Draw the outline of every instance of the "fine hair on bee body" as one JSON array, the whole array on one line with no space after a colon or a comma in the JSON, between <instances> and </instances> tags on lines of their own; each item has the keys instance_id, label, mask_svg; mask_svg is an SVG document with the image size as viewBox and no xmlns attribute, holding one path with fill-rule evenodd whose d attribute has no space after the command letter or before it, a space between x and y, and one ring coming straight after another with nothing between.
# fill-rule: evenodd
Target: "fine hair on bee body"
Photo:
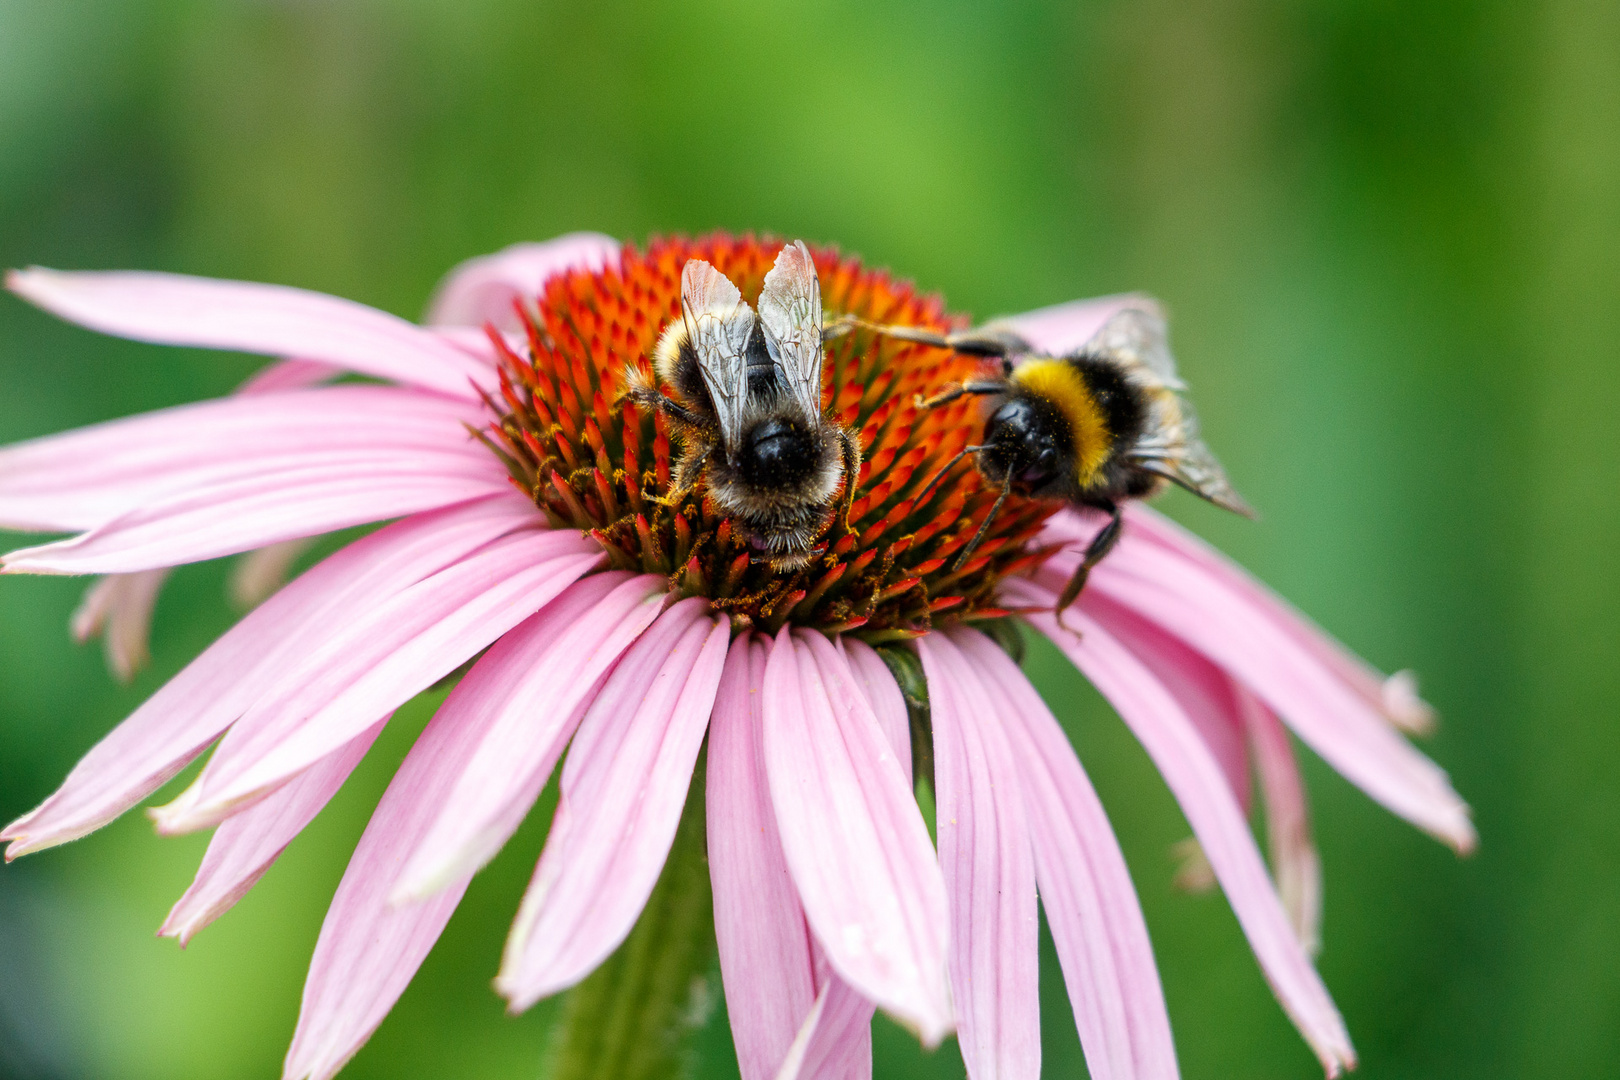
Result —
<instances>
[{"instance_id":1,"label":"fine hair on bee body","mask_svg":"<svg viewBox=\"0 0 1620 1080\"><path fill-rule=\"evenodd\" d=\"M823 315L814 261L802 240L785 245L764 281L756 315L732 282L704 260L689 260L682 271L681 316L665 329L653 354L654 384L636 367L627 371L626 399L668 417L682 445L665 502L675 506L704 482L714 506L741 527L751 547L777 570L796 570L808 564L818 541L834 521L837 493L843 484L845 521L859 475L861 449L853 433L822 415Z\"/></svg>"},{"instance_id":2,"label":"fine hair on bee body","mask_svg":"<svg viewBox=\"0 0 1620 1080\"><path fill-rule=\"evenodd\" d=\"M936 482L963 456L972 453L979 472L1001 492L985 522L957 559L964 564L1009 495L1059 501L1104 512L1109 519L1090 542L1055 608L1060 613L1081 593L1090 570L1112 549L1122 532L1122 502L1149 497L1173 483L1221 507L1253 516L1197 433L1197 423L1168 347L1165 321L1157 303L1143 297L1129 297L1081 348L1062 356L1043 354L1009 326L994 324L946 335L913 327L881 325L847 317L828 327L829 336L858 329L985 358L998 366L998 372L957 385L919 404L932 408L971 394L989 398L982 441L964 450L935 477Z\"/></svg>"}]
</instances>

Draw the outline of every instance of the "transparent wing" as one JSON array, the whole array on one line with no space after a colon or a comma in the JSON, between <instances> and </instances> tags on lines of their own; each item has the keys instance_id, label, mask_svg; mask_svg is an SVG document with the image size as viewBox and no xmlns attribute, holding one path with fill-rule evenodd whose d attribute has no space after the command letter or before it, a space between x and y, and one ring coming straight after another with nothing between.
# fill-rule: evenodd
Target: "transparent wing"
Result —
<instances>
[{"instance_id":1,"label":"transparent wing","mask_svg":"<svg viewBox=\"0 0 1620 1080\"><path fill-rule=\"evenodd\" d=\"M709 391L725 447L728 452L741 440L747 381L745 351L756 318L734 284L705 260L689 260L682 271L682 309L688 335L696 353L700 372Z\"/></svg>"},{"instance_id":2,"label":"transparent wing","mask_svg":"<svg viewBox=\"0 0 1620 1080\"><path fill-rule=\"evenodd\" d=\"M1157 305L1147 299L1134 299L1132 303L1109 318L1080 351L1086 353L1113 357L1133 367L1152 384L1179 391L1187 389L1179 377L1168 345L1166 320Z\"/></svg>"},{"instance_id":3,"label":"transparent wing","mask_svg":"<svg viewBox=\"0 0 1620 1080\"><path fill-rule=\"evenodd\" d=\"M778 384L796 406L807 424L819 423L821 415L823 347L822 342L822 311L818 280L813 260L803 241L795 241L783 248L765 279L758 306L766 343L778 376Z\"/></svg>"},{"instance_id":4,"label":"transparent wing","mask_svg":"<svg viewBox=\"0 0 1620 1080\"><path fill-rule=\"evenodd\" d=\"M1182 416L1173 434L1162 440L1140 442L1128 455L1137 466L1158 475L1215 504L1248 517L1255 517L1254 511L1232 486L1219 462L1200 437L1196 417L1188 403L1183 399L1178 402Z\"/></svg>"}]
</instances>

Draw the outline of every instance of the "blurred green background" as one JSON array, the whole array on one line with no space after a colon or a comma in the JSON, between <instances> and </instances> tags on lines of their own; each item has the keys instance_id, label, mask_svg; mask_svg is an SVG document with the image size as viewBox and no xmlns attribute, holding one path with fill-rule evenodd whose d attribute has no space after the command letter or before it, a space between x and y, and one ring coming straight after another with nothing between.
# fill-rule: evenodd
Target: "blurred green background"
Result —
<instances>
[{"instance_id":1,"label":"blurred green background","mask_svg":"<svg viewBox=\"0 0 1620 1080\"><path fill-rule=\"evenodd\" d=\"M77 268L144 267L299 284L416 316L441 272L467 256L584 227L638 240L653 232L756 228L840 243L983 316L1127 288L1163 296L1210 441L1264 518L1249 524L1172 494L1164 503L1383 668L1416 667L1444 725L1426 745L1476 807L1482 849L1464 862L1383 812L1312 758L1305 763L1326 875L1324 971L1372 1077L1601 1077L1620 1055L1620 347L1620 7L1611 0L1399 4L1396 0L1135 0L1077 5L861 2L701 6L414 0L177 2L0 0L0 262ZM325 905L372 805L429 706L408 709L339 798L237 909L183 951L152 934L192 874L205 839L158 840L138 813L87 839L0 870L0 1074L34 1078L275 1078ZM1030 665L1063 712L1121 836L1153 932L1185 1076L1318 1077L1318 1067L1273 1000L1221 896L1176 893L1169 847L1188 831L1144 754L1072 673L1038 653ZM0 583L0 818L34 806L90 744L230 623L222 566L182 571L159 605L152 669L123 689L65 631L82 581L9 578ZM543 833L534 821L480 878L435 953L347 1077L529 1077L537 1074L553 1012L506 1018L488 980ZM68 328L8 298L0 302L0 442L227 391L254 366L245 358L128 344ZM1085 1073L1049 942L1042 961L1047 1076ZM880 1021L879 1076L961 1076L952 1045L930 1055ZM717 1017L701 1037L701 1075L734 1075L728 1035Z\"/></svg>"}]
</instances>

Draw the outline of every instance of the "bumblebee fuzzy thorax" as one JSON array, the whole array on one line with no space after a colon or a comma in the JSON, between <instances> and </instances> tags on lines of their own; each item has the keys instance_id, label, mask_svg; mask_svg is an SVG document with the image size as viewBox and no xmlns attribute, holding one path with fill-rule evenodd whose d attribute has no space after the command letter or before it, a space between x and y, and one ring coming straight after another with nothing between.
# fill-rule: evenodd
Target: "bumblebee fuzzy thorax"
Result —
<instances>
[{"instance_id":1,"label":"bumblebee fuzzy thorax","mask_svg":"<svg viewBox=\"0 0 1620 1080\"><path fill-rule=\"evenodd\" d=\"M996 443L997 427L1027 428L1030 434L1049 440L1062 459L1072 482L1082 489L1093 484L1113 451L1115 440L1104 411L1078 365L1066 360L1039 357L1017 364L1009 378L1010 399L993 414L986 433L986 443ZM1024 479L1014 474L1015 484Z\"/></svg>"}]
</instances>

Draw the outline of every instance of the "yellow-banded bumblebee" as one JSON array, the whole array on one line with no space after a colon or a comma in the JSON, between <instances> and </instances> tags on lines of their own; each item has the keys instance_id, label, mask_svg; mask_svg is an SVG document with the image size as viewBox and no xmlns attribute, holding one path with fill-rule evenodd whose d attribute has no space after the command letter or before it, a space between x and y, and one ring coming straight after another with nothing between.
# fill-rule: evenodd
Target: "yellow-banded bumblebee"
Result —
<instances>
[{"instance_id":1,"label":"yellow-banded bumblebee","mask_svg":"<svg viewBox=\"0 0 1620 1080\"><path fill-rule=\"evenodd\" d=\"M943 335L911 327L878 325L847 318L828 328L829 333L844 333L856 327L1000 362L999 377L966 382L920 404L933 407L970 394L991 397L981 444L967 447L983 476L1002 490L987 520L957 560L964 563L1009 495L1062 501L1103 511L1110 519L1092 540L1056 608L1060 612L1078 596L1090 570L1115 546L1121 531L1121 503L1128 499L1149 497L1171 482L1229 510L1253 516L1197 433L1197 424L1169 350L1163 316L1152 300L1130 300L1082 347L1068 356L1043 355L1010 327L993 323L978 329Z\"/></svg>"},{"instance_id":2,"label":"yellow-banded bumblebee","mask_svg":"<svg viewBox=\"0 0 1620 1080\"><path fill-rule=\"evenodd\" d=\"M832 521L839 484L844 482L846 515L859 474L861 451L854 434L822 416L823 314L814 260L801 240L785 245L764 281L756 315L731 281L704 260L687 261L682 273L681 318L665 329L654 352L654 374L676 397L666 396L637 369L628 371L626 397L642 407L664 413L683 442L667 502L678 503L704 478L716 508L740 526L753 548L777 570L796 570L808 563L816 543Z\"/></svg>"}]
</instances>

